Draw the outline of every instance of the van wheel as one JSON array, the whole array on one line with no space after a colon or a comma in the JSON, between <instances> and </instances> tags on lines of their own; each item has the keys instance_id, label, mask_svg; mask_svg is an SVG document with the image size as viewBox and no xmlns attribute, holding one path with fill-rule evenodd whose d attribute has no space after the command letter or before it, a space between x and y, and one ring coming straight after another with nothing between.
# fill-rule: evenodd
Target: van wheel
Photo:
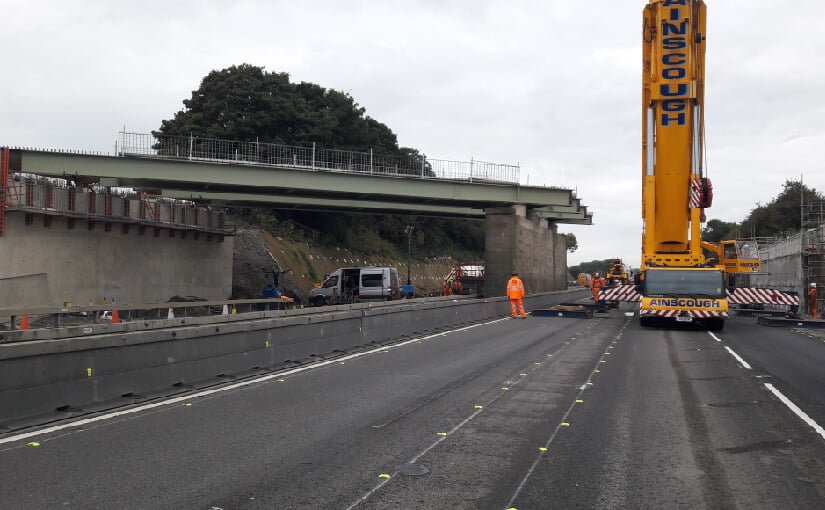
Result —
<instances>
[{"instance_id":1,"label":"van wheel","mask_svg":"<svg viewBox=\"0 0 825 510\"><path fill-rule=\"evenodd\" d=\"M324 296L315 296L317 297L313 298L312 304L317 307L320 306L324 306L327 304L326 299Z\"/></svg>"}]
</instances>

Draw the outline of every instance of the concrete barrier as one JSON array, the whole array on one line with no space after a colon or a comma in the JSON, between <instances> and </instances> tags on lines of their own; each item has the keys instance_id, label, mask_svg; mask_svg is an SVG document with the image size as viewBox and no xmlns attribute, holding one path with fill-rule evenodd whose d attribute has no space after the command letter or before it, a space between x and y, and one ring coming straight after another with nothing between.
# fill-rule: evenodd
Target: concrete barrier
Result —
<instances>
[{"instance_id":1,"label":"concrete barrier","mask_svg":"<svg viewBox=\"0 0 825 510\"><path fill-rule=\"evenodd\" d=\"M217 383L222 379L272 369L318 357L465 324L506 316L510 306L505 298L485 299L448 299L420 302L399 302L381 305L357 305L289 312L259 312L274 316L234 317L222 323L206 316L200 324L176 324L157 329L135 329L73 338L52 338L0 344L0 427L10 428L54 418L54 412L75 413L91 409L129 404L156 394ZM576 290L527 296L524 303L530 309L586 297L588 290Z\"/></svg>"}]
</instances>

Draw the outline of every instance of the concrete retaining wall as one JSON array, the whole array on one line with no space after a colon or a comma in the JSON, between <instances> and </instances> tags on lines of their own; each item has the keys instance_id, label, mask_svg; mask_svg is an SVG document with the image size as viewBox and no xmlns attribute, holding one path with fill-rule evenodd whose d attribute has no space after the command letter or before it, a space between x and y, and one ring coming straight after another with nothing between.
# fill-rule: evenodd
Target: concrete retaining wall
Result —
<instances>
[{"instance_id":1,"label":"concrete retaining wall","mask_svg":"<svg viewBox=\"0 0 825 510\"><path fill-rule=\"evenodd\" d=\"M767 247L760 246L760 256L762 260L762 272L768 274L751 276L751 285L763 288L771 288L786 291L797 291L800 296L804 295L803 283L804 279L802 263L802 239L800 235L795 235L780 243Z\"/></svg>"},{"instance_id":2,"label":"concrete retaining wall","mask_svg":"<svg viewBox=\"0 0 825 510\"><path fill-rule=\"evenodd\" d=\"M405 303L381 307L340 307L319 313L301 313L247 321L219 322L214 317L210 323L170 328L95 335L87 337L23 342L0 345L0 423L10 427L34 420L36 416L52 416L57 408L82 409L102 405L111 406L133 403L136 396L172 391L175 385L214 384L218 378L273 368L319 356L421 334L462 324L502 317L509 314L509 304L503 297L481 300L471 299ZM528 296L525 301L528 310L586 297L587 290L575 290Z\"/></svg>"},{"instance_id":3,"label":"concrete retaining wall","mask_svg":"<svg viewBox=\"0 0 825 510\"><path fill-rule=\"evenodd\" d=\"M0 238L0 278L9 282L0 284L14 286L15 292L3 292L0 286L0 308L17 308L29 306L57 306L67 302L82 305L101 303L105 297L110 302L163 302L175 295L197 295L209 299L226 299L231 293L233 237L226 237L224 242L208 241L206 234L195 240L193 233L183 240L178 233L174 238L164 229L157 238L149 228L141 235L137 227L124 234L119 224L106 233L103 223L98 223L90 230L85 222L79 222L70 230L65 217L51 217L51 226L44 226L44 215L34 215L31 224L26 225L24 212L7 212L7 233ZM17 278L40 273L45 276L45 290L43 278ZM30 302L41 297L48 298L51 302Z\"/></svg>"}]
</instances>

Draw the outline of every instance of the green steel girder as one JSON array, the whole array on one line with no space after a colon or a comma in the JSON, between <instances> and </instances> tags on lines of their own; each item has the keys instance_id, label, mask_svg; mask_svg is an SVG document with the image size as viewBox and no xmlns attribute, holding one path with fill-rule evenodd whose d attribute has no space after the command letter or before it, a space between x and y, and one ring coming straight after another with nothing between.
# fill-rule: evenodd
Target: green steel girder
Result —
<instances>
[{"instance_id":1,"label":"green steel girder","mask_svg":"<svg viewBox=\"0 0 825 510\"><path fill-rule=\"evenodd\" d=\"M238 204L269 204L278 207L299 207L329 210L361 210L365 212L395 211L428 215L481 218L484 209L522 204L543 218L562 223L583 222L588 225L592 218L572 191L565 189L413 178L247 165L138 157L121 157L14 149L19 171L59 177L76 176L92 180L102 180L108 185L164 190L165 194L179 191L188 197L208 197Z\"/></svg>"}]
</instances>

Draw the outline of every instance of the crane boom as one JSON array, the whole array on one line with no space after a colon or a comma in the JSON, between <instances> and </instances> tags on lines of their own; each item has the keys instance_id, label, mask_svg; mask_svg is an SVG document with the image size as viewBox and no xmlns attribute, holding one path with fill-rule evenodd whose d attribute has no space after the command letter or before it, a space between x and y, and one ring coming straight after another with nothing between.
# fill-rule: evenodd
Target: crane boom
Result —
<instances>
[{"instance_id":1,"label":"crane boom","mask_svg":"<svg viewBox=\"0 0 825 510\"><path fill-rule=\"evenodd\" d=\"M643 266L699 267L705 262L700 242L702 209L710 205L709 181L703 176L703 122L706 7L702 0L650 0L644 11L643 114Z\"/></svg>"}]
</instances>

